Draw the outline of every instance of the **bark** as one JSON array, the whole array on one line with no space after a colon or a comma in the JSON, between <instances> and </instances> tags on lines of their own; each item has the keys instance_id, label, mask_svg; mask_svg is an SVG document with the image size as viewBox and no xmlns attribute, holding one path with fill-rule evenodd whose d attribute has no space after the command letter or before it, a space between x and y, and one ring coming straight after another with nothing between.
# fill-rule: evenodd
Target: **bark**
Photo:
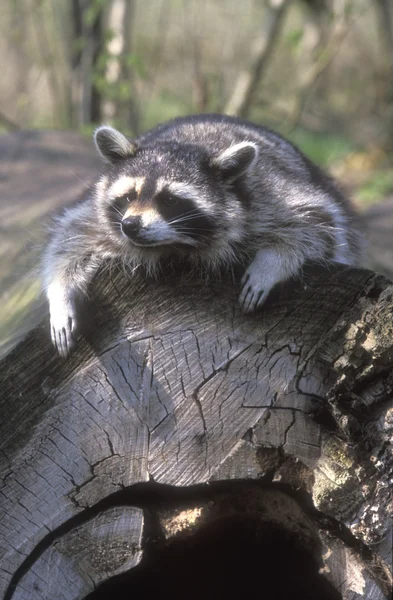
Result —
<instances>
[{"instance_id":1,"label":"bark","mask_svg":"<svg viewBox=\"0 0 393 600\"><path fill-rule=\"evenodd\" d=\"M94 284L85 318L86 329L75 354L65 362L56 357L50 345L47 322L33 332L0 364L1 456L1 591L6 599L42 598L77 599L93 591L97 584L136 566L144 552L150 558L149 540L160 534L161 559L169 561L168 552L187 556L187 547L171 545L195 532L197 548L208 531L219 533L221 520L236 518L256 520L262 535L256 540L241 539L247 554L251 544L259 544L267 527L283 529L286 541L291 534L326 574L346 599L387 599L389 587L389 480L391 473L393 327L392 316L393 285L368 270L337 268L306 273L302 283L288 285L275 292L263 312L246 318L237 310L237 288L231 281L193 282L167 272L160 282L147 281L135 274L132 282L122 271L103 272ZM128 577L145 581L141 566Z\"/></svg>"}]
</instances>

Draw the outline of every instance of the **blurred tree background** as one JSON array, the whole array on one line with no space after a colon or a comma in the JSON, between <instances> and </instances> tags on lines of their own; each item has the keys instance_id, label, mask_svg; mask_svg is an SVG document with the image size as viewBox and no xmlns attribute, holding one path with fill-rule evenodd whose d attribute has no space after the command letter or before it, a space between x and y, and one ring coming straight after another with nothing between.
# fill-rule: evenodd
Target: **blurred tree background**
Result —
<instances>
[{"instance_id":1,"label":"blurred tree background","mask_svg":"<svg viewBox=\"0 0 393 600\"><path fill-rule=\"evenodd\" d=\"M223 112L242 116L275 128L294 141L317 162L328 168L354 191L357 202L367 205L393 192L393 0L139 0L2 0L0 51L3 58L2 76L0 80L0 127L4 131L20 128L40 128L75 129L89 134L99 122L110 123L132 136L174 116L203 112Z\"/></svg>"}]
</instances>

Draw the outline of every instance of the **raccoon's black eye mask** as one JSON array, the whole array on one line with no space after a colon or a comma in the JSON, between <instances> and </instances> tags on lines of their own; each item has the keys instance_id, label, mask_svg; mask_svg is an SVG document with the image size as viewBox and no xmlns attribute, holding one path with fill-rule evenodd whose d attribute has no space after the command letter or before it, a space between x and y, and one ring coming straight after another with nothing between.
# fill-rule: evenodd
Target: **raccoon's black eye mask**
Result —
<instances>
[{"instance_id":1,"label":"raccoon's black eye mask","mask_svg":"<svg viewBox=\"0 0 393 600\"><path fill-rule=\"evenodd\" d=\"M116 198L113 202L114 205L118 208L122 207L121 206L125 207L126 205L131 203L137 199L137 193L135 189L132 189L126 193Z\"/></svg>"},{"instance_id":2,"label":"raccoon's black eye mask","mask_svg":"<svg viewBox=\"0 0 393 600\"><path fill-rule=\"evenodd\" d=\"M190 237L198 239L209 236L215 229L214 223L192 199L179 196L164 190L156 196L157 208L162 217L169 223L173 223L180 232L185 233Z\"/></svg>"},{"instance_id":3,"label":"raccoon's black eye mask","mask_svg":"<svg viewBox=\"0 0 393 600\"><path fill-rule=\"evenodd\" d=\"M130 203L136 200L137 198L137 193L135 189L132 189L123 196L127 202L128 203Z\"/></svg>"},{"instance_id":4,"label":"raccoon's black eye mask","mask_svg":"<svg viewBox=\"0 0 393 600\"><path fill-rule=\"evenodd\" d=\"M130 191L116 198L111 202L109 206L109 210L116 218L117 221L120 218L127 208L128 204L129 204L136 200L137 196L137 192L134 190L130 190Z\"/></svg>"},{"instance_id":5,"label":"raccoon's black eye mask","mask_svg":"<svg viewBox=\"0 0 393 600\"><path fill-rule=\"evenodd\" d=\"M184 199L170 192L166 191L161 191L156 197L156 201L157 201L159 205L168 207L168 208L177 206L187 200L185 199Z\"/></svg>"}]
</instances>

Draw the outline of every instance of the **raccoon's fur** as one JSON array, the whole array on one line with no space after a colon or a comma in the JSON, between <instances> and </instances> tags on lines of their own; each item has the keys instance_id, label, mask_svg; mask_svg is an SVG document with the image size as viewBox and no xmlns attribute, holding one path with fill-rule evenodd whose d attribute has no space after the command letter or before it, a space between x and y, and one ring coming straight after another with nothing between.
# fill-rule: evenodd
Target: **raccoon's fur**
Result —
<instances>
[{"instance_id":1,"label":"raccoon's fur","mask_svg":"<svg viewBox=\"0 0 393 600\"><path fill-rule=\"evenodd\" d=\"M111 127L102 126L95 133L96 148L111 167L96 183L88 199L65 211L57 220L43 260L44 284L49 302L52 339L60 354L66 356L73 347L78 326L78 317L75 300L78 294L85 293L94 274L104 261L121 260L132 269L141 268L153 275L164 257L182 260L209 274L232 267L238 261L248 264L241 286L240 303L245 312L253 311L264 302L274 285L299 273L306 261L357 264L362 252L362 240L355 227L348 203L332 181L286 140L268 129L237 119L219 115L201 115L177 119L160 126L132 141Z\"/></svg>"}]
</instances>

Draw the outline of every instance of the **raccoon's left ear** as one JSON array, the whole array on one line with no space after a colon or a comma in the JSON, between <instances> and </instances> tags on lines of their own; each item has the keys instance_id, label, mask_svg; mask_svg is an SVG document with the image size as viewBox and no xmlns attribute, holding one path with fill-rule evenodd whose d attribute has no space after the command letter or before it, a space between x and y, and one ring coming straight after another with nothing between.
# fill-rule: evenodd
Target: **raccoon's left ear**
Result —
<instances>
[{"instance_id":1,"label":"raccoon's left ear","mask_svg":"<svg viewBox=\"0 0 393 600\"><path fill-rule=\"evenodd\" d=\"M136 144L130 141L121 133L117 130L109 126L104 125L97 129L94 134L94 140L98 151L106 162L113 164L117 161L135 155L137 148Z\"/></svg>"},{"instance_id":2,"label":"raccoon's left ear","mask_svg":"<svg viewBox=\"0 0 393 600\"><path fill-rule=\"evenodd\" d=\"M245 141L229 147L218 156L214 158L212 162L213 166L218 167L226 179L233 181L245 173L257 157L258 153L258 146L252 142Z\"/></svg>"}]
</instances>

